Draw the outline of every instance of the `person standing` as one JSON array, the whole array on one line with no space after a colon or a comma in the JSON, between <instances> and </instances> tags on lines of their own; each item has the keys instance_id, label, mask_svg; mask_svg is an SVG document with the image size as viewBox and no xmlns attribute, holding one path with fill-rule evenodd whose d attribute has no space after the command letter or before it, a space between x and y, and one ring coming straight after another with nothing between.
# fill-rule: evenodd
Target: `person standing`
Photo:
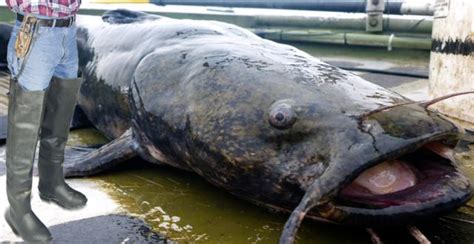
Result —
<instances>
[{"instance_id":1,"label":"person standing","mask_svg":"<svg viewBox=\"0 0 474 244\"><path fill-rule=\"evenodd\" d=\"M38 140L40 145L38 161L39 179L39 195L42 200L53 202L66 209L76 209L86 205L87 199L83 194L71 188L64 180L63 169L64 151L69 132L69 127L81 82L78 76L78 60L75 17L81 3L80 0L6 0L7 5L16 15L16 21L8 44L7 57L8 67L11 73L9 96L6 158L7 174L7 195L10 206L6 211L4 217L14 232L27 242L48 242L53 239L48 229L31 210L32 169Z\"/></svg>"}]
</instances>

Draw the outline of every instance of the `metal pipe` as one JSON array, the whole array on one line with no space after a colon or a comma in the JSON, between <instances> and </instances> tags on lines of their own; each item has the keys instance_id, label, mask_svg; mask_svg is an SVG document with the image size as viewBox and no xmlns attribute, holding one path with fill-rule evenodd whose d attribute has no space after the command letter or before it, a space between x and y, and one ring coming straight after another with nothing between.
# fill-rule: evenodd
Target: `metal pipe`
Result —
<instances>
[{"instance_id":1,"label":"metal pipe","mask_svg":"<svg viewBox=\"0 0 474 244\"><path fill-rule=\"evenodd\" d=\"M288 0L202 0L151 0L151 3L162 5L186 5L207 6L230 7L263 8L289 9L310 10L343 12L357 12L361 13L366 11L366 0L296 0L292 1ZM434 12L434 0L419 2L406 2L406 0L392 0L385 3L384 12L385 14L406 15L427 15L432 16Z\"/></svg>"},{"instance_id":2,"label":"metal pipe","mask_svg":"<svg viewBox=\"0 0 474 244\"><path fill-rule=\"evenodd\" d=\"M350 30L322 30L318 29L308 30L269 29L250 29L256 34L264 38L280 42L303 42L329 44L335 44L361 46L381 47L390 50L394 48L427 50L430 50L431 46L431 41L429 37L424 35L414 37L400 36L392 34L388 35L384 34L372 34L364 32L354 32Z\"/></svg>"},{"instance_id":3,"label":"metal pipe","mask_svg":"<svg viewBox=\"0 0 474 244\"><path fill-rule=\"evenodd\" d=\"M365 12L366 8L366 0L151 0L152 3L160 5L188 5L209 6L232 7L263 8L293 9L326 11L349 12ZM396 14L400 14L401 7L405 0L392 0L385 3L385 13Z\"/></svg>"},{"instance_id":4,"label":"metal pipe","mask_svg":"<svg viewBox=\"0 0 474 244\"><path fill-rule=\"evenodd\" d=\"M432 0L431 2L410 2L408 3L406 2L402 4L400 10L400 14L407 15L427 15L432 16L434 13L434 8L435 4Z\"/></svg>"},{"instance_id":5,"label":"metal pipe","mask_svg":"<svg viewBox=\"0 0 474 244\"><path fill-rule=\"evenodd\" d=\"M298 16L294 15L290 16L264 15L260 15L256 16L256 22L254 27L273 26L271 27L282 26L306 28L316 28L364 30L366 29L366 20L367 16L364 14L352 13L324 12L312 12L312 15ZM383 15L383 31L396 32L424 33L428 34L431 33L432 17L426 16L410 16L388 15Z\"/></svg>"}]
</instances>

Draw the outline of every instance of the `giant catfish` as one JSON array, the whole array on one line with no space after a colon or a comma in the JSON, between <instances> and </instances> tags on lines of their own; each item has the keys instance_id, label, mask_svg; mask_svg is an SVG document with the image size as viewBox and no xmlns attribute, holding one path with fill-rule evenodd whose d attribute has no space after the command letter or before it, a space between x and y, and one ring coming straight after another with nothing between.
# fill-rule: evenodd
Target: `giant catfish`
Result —
<instances>
[{"instance_id":1,"label":"giant catfish","mask_svg":"<svg viewBox=\"0 0 474 244\"><path fill-rule=\"evenodd\" d=\"M79 176L95 174L137 155L152 163L169 165L198 174L212 184L252 203L282 212L292 213L279 240L283 243L293 243L298 226L304 217L340 224L371 226L405 224L451 211L471 199L470 182L458 169L452 157L452 151L462 131L441 115L428 109L429 103L416 102L367 81L351 73L325 63L296 48L263 39L244 29L231 24L213 21L179 20L127 10L107 11L102 17L81 16L77 19L80 66L83 81L78 103L92 124L112 141L84 157L67 159L65 170L66 176Z\"/></svg>"}]
</instances>

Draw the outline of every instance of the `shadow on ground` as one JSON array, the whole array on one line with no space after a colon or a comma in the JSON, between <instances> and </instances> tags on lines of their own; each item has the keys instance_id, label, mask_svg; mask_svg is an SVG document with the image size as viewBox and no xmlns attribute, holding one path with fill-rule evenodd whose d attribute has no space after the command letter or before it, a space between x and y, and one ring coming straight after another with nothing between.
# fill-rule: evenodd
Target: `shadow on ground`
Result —
<instances>
[{"instance_id":1,"label":"shadow on ground","mask_svg":"<svg viewBox=\"0 0 474 244\"><path fill-rule=\"evenodd\" d=\"M123 215L106 215L77 220L49 227L54 239L52 243L67 243L75 240L84 243L168 243L165 238L150 230L150 228L141 220L134 217Z\"/></svg>"}]
</instances>

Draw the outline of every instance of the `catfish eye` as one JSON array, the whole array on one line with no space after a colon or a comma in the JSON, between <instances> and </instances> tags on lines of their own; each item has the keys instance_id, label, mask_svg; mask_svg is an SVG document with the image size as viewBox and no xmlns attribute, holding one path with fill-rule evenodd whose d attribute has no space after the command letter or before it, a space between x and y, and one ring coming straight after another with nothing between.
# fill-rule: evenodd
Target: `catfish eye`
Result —
<instances>
[{"instance_id":1,"label":"catfish eye","mask_svg":"<svg viewBox=\"0 0 474 244\"><path fill-rule=\"evenodd\" d=\"M294 111L291 105L287 103L281 102L282 103L277 103L273 105L270 109L269 116L269 123L274 127L281 130L290 128L296 121L297 119L296 113Z\"/></svg>"}]
</instances>

